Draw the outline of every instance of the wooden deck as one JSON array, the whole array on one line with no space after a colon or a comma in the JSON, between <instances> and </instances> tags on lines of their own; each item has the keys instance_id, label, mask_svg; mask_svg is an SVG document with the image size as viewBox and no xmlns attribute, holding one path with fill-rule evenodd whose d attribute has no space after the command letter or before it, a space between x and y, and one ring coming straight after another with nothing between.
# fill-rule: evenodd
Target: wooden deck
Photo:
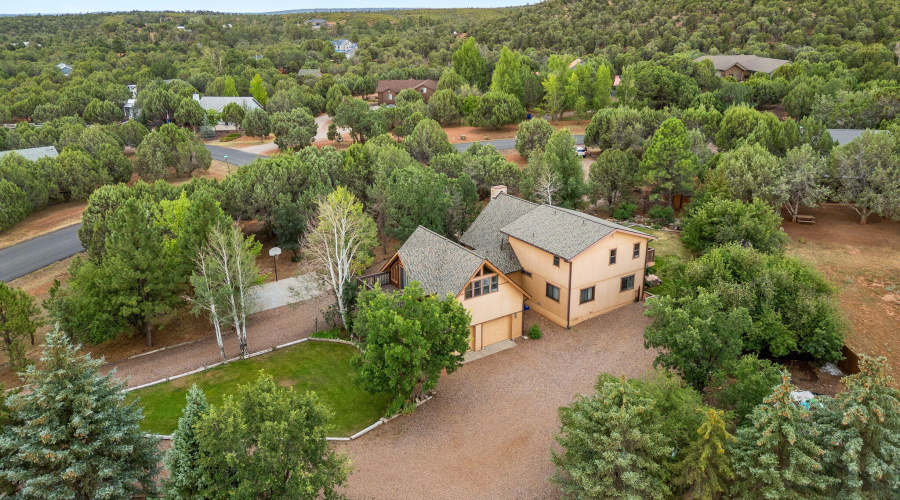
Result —
<instances>
[{"instance_id":1,"label":"wooden deck","mask_svg":"<svg viewBox=\"0 0 900 500\"><path fill-rule=\"evenodd\" d=\"M358 287L360 291L365 290L371 290L375 289L375 284L380 285L381 290L388 292L398 291L400 289L390 282L390 272L381 272L363 276L357 278Z\"/></svg>"}]
</instances>

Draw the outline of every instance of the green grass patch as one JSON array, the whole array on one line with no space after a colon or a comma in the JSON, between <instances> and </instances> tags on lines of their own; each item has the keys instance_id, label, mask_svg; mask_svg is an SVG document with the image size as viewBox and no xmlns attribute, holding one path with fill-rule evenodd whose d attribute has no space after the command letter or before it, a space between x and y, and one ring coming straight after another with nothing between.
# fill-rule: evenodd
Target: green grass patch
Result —
<instances>
[{"instance_id":1,"label":"green grass patch","mask_svg":"<svg viewBox=\"0 0 900 500\"><path fill-rule=\"evenodd\" d=\"M659 276L662 281L661 285L647 290L651 293L661 296L669 296L673 294L674 288L672 281L673 271L676 267L688 262L692 259L691 253L682 243L679 233L641 228L641 230L658 237L658 239L650 242L649 246L656 249L655 265L652 269L653 274Z\"/></svg>"},{"instance_id":2,"label":"green grass patch","mask_svg":"<svg viewBox=\"0 0 900 500\"><path fill-rule=\"evenodd\" d=\"M218 405L229 395L236 394L238 385L246 384L256 379L261 370L272 376L279 385L292 387L299 391L314 391L320 400L333 414L328 435L339 437L349 436L371 424L384 415L390 400L388 394L371 395L355 383L356 371L351 367L350 360L358 351L354 346L327 342L305 342L300 344L245 360L236 361L196 374L128 393L128 402L140 397L139 404L144 407L144 420L141 427L150 433L171 434L175 429L183 407L188 389L195 383L203 390L211 404Z\"/></svg>"},{"instance_id":3,"label":"green grass patch","mask_svg":"<svg viewBox=\"0 0 900 500\"><path fill-rule=\"evenodd\" d=\"M243 135L240 133L232 133L223 137L218 141L221 142L230 142L235 140L241 137Z\"/></svg>"}]
</instances>

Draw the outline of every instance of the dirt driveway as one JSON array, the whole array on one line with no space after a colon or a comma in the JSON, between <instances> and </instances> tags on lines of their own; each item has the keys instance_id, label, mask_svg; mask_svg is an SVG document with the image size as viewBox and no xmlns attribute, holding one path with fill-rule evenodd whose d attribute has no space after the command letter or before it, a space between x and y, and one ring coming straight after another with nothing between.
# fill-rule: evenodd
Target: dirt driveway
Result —
<instances>
[{"instance_id":1,"label":"dirt driveway","mask_svg":"<svg viewBox=\"0 0 900 500\"><path fill-rule=\"evenodd\" d=\"M568 331L551 323L533 312L526 313L525 327L537 321L545 334L540 340L519 341L516 347L468 364L439 382L437 396L410 416L396 419L357 440L340 446L351 455L353 470L345 493L353 499L499 499L554 498L559 496L558 488L546 480L555 472L549 460L553 434L559 430L558 407L569 404L577 394L590 393L600 371L637 378L649 372L655 352L643 349L643 328L649 321L643 316L644 304L633 304L580 324Z\"/></svg>"}]
</instances>

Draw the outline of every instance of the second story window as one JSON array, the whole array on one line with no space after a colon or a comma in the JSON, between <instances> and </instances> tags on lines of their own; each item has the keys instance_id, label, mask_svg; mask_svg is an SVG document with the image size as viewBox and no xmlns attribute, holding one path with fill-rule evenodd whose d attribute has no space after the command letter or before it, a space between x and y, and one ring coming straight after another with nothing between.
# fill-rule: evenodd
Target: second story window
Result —
<instances>
[{"instance_id":1,"label":"second story window","mask_svg":"<svg viewBox=\"0 0 900 500\"><path fill-rule=\"evenodd\" d=\"M634 243L633 250L633 258L636 259L640 257L640 250L641 246L640 243Z\"/></svg>"},{"instance_id":2,"label":"second story window","mask_svg":"<svg viewBox=\"0 0 900 500\"><path fill-rule=\"evenodd\" d=\"M612 249L610 250L609 259L609 264L612 265L616 264L617 251L616 249Z\"/></svg>"},{"instance_id":3,"label":"second story window","mask_svg":"<svg viewBox=\"0 0 900 500\"><path fill-rule=\"evenodd\" d=\"M561 266L560 265L560 259L558 256L554 256L553 259L553 265L557 267Z\"/></svg>"},{"instance_id":4,"label":"second story window","mask_svg":"<svg viewBox=\"0 0 900 500\"><path fill-rule=\"evenodd\" d=\"M499 284L498 275L475 279L468 284L465 289L465 298L468 299L499 291Z\"/></svg>"}]
</instances>

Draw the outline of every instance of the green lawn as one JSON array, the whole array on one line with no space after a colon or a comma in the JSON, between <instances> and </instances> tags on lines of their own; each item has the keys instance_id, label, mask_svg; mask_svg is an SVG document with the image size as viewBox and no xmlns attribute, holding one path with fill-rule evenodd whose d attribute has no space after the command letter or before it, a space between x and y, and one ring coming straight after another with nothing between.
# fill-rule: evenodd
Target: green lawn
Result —
<instances>
[{"instance_id":1,"label":"green lawn","mask_svg":"<svg viewBox=\"0 0 900 500\"><path fill-rule=\"evenodd\" d=\"M682 243L679 233L641 228L641 230L658 237L658 239L649 243L649 246L656 249L656 257L653 272L662 279L663 283L659 286L648 290L655 295L666 296L672 293L671 273L669 270L678 265L690 261L692 257L689 250Z\"/></svg>"},{"instance_id":2,"label":"green lawn","mask_svg":"<svg viewBox=\"0 0 900 500\"><path fill-rule=\"evenodd\" d=\"M221 403L227 395L236 394L237 386L255 380L261 370L273 376L276 382L283 386L292 386L295 390L316 392L320 401L334 413L328 435L338 437L349 436L371 424L384 415L391 398L385 395L372 395L360 388L354 381L356 373L349 361L359 351L351 345L310 341L245 360L237 361L196 374L128 393L128 402L139 397L144 410L145 419L142 426L148 432L166 434L174 432L184 404L187 391L194 382L203 389L210 403L216 405Z\"/></svg>"}]
</instances>

